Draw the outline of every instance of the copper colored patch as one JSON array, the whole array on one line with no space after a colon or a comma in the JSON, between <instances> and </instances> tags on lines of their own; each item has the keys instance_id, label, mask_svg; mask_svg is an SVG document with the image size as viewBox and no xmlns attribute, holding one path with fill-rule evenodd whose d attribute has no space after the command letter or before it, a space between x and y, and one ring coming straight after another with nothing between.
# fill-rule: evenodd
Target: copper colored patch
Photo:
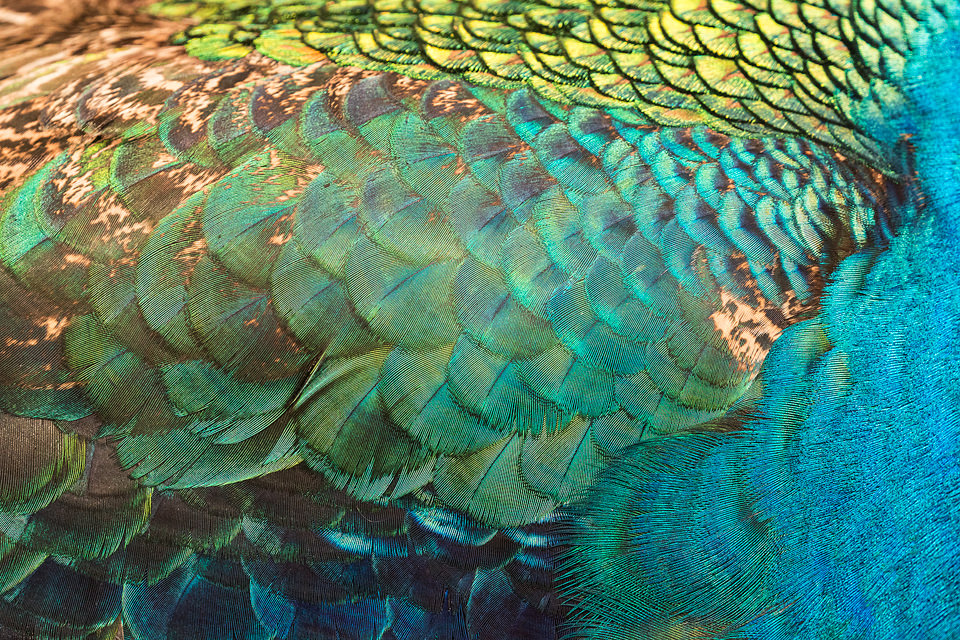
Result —
<instances>
[{"instance_id":1,"label":"copper colored patch","mask_svg":"<svg viewBox=\"0 0 960 640\"><path fill-rule=\"evenodd\" d=\"M186 223L181 237L199 237L176 253L174 259L180 267L180 277L186 282L199 262L209 252L206 240L203 236L202 221L198 215L194 215ZM171 238L170 242L175 242L178 238Z\"/></svg>"},{"instance_id":2,"label":"copper colored patch","mask_svg":"<svg viewBox=\"0 0 960 640\"><path fill-rule=\"evenodd\" d=\"M428 81L415 79L396 73L384 74L383 84L391 95L400 101L408 103L418 103L432 82Z\"/></svg>"},{"instance_id":3,"label":"copper colored patch","mask_svg":"<svg viewBox=\"0 0 960 640\"><path fill-rule=\"evenodd\" d=\"M39 119L43 109L42 101L32 101L22 103L12 108L0 110L0 193L17 186L45 161L69 147L82 141L79 136L70 136L71 132L55 128L44 127Z\"/></svg>"},{"instance_id":4,"label":"copper colored patch","mask_svg":"<svg viewBox=\"0 0 960 640\"><path fill-rule=\"evenodd\" d=\"M78 101L76 112L80 118L80 125L87 130L120 132L137 123L154 124L167 99L183 86L185 81L206 71L203 64L183 58L175 48L166 47L149 56L148 62L140 62L106 74L90 84Z\"/></svg>"},{"instance_id":5,"label":"copper colored patch","mask_svg":"<svg viewBox=\"0 0 960 640\"><path fill-rule=\"evenodd\" d=\"M350 67L340 67L330 76L324 86L328 94L327 103L327 112L333 117L346 121L343 113L347 96L355 84L365 78L381 75L382 72Z\"/></svg>"},{"instance_id":6,"label":"copper colored patch","mask_svg":"<svg viewBox=\"0 0 960 640\"><path fill-rule=\"evenodd\" d=\"M205 136L208 121L223 99L230 99L232 95L248 93L253 84L270 74L287 68L271 60L264 61L260 56L249 56L240 60L230 62L222 68L196 78L187 83L168 100L167 107L176 113L175 123L171 127L169 138L174 141L176 149L187 150Z\"/></svg>"},{"instance_id":7,"label":"copper colored patch","mask_svg":"<svg viewBox=\"0 0 960 640\"><path fill-rule=\"evenodd\" d=\"M262 82L257 83L251 104L251 111L254 123L264 131L270 131L300 113L303 106L316 92L328 84L329 78L335 74L332 66L329 62L323 61L301 68L279 67Z\"/></svg>"},{"instance_id":8,"label":"copper colored patch","mask_svg":"<svg viewBox=\"0 0 960 640\"><path fill-rule=\"evenodd\" d=\"M763 295L749 270L745 257L741 254L736 254L730 258L739 261L735 271L741 284L748 294L739 297L724 289L719 290L721 305L709 318L736 360L738 370L755 373L763 362L774 342L786 328L803 318L805 314L819 304L818 294L823 286L818 267L808 267L804 273L814 292L807 301L800 301L793 290L786 291L783 302L776 304Z\"/></svg>"}]
</instances>

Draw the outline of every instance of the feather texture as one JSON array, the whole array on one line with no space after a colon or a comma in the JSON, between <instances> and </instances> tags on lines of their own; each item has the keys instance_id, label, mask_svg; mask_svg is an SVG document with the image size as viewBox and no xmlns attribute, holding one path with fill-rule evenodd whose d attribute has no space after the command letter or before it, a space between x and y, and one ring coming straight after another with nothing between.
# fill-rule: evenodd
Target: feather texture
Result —
<instances>
[{"instance_id":1,"label":"feather texture","mask_svg":"<svg viewBox=\"0 0 960 640\"><path fill-rule=\"evenodd\" d=\"M0 65L0 433L7 445L0 459L0 625L10 637L93 638L450 638L894 638L923 623L938 638L958 633L956 563L957 292L954 82L941 60L960 45L955 5L675 2L615 4L166 1L116 12L117 34L92 9L28 43L8 37L9 61Z\"/></svg>"}]
</instances>

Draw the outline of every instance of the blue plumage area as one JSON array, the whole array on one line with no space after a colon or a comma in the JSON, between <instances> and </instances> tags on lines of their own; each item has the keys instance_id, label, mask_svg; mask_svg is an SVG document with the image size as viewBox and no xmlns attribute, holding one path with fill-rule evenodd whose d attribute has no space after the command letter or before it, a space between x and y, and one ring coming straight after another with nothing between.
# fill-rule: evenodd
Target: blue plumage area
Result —
<instances>
[{"instance_id":1,"label":"blue plumage area","mask_svg":"<svg viewBox=\"0 0 960 640\"><path fill-rule=\"evenodd\" d=\"M922 629L923 637L953 637L958 629L957 611L960 523L954 500L960 489L960 352L960 275L954 219L930 208L883 251L853 255L841 264L824 293L823 314L787 329L769 353L760 374L765 392L755 404L715 423L635 447L601 476L584 501L562 579L586 638L632 637L817 638L901 638L905 629Z\"/></svg>"},{"instance_id":2,"label":"blue plumage area","mask_svg":"<svg viewBox=\"0 0 960 640\"><path fill-rule=\"evenodd\" d=\"M960 112L953 63L960 55L958 0L769 0L743 3L673 0L169 0L38 7L57 0L8 0L0 10L0 640L882 640L960 637Z\"/></svg>"}]
</instances>

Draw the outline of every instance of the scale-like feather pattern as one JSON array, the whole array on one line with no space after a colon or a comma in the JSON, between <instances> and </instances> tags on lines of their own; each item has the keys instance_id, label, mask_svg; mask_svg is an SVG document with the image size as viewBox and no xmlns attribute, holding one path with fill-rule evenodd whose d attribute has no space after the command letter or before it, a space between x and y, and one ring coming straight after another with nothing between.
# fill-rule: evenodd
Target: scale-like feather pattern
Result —
<instances>
[{"instance_id":1,"label":"scale-like feather pattern","mask_svg":"<svg viewBox=\"0 0 960 640\"><path fill-rule=\"evenodd\" d=\"M394 71L425 80L454 76L485 87L528 87L550 100L607 109L634 120L645 117L664 126L688 126L698 121L722 132L750 136L769 134L801 135L887 167L892 140L879 139L862 120L865 109L895 110L903 97L896 89L904 79L904 56L926 38L915 17L928 17L928 8L841 2L694 2L687 0L612 3L588 1L506 3L473 0L425 1L332 2L325 0L274 3L166 0L153 5L158 16L194 18L200 22L178 36L191 54L211 61L242 57L254 50L294 66L313 63L322 52L339 64Z\"/></svg>"},{"instance_id":2,"label":"scale-like feather pattern","mask_svg":"<svg viewBox=\"0 0 960 640\"><path fill-rule=\"evenodd\" d=\"M773 493L756 477L795 453L778 439L825 405L843 407L847 353L867 348L857 332L877 310L852 319L842 305L897 279L877 265L895 232L930 206L914 193L903 134L925 139L916 98L904 60L936 30L910 26L896 8L793 3L594 5L475 3L248 3L158 3L159 14L201 20L180 37L186 47L117 43L75 57L43 46L19 78L0 80L0 171L0 423L5 437L41 443L24 457L13 447L0 472L0 625L21 637L110 637L122 623L136 637L557 638L566 619L595 636L733 634L754 625L758 636L829 631L830 613L800 591L813 577L801 526L773 537L745 513L762 505L776 526L826 514L795 486ZM554 578L561 539L575 544L565 561L560 602ZM851 561L837 561L831 589L849 582ZM834 477L811 462L810 485L826 487ZM933 152L920 167L950 166ZM789 593L803 606L785 612Z\"/></svg>"},{"instance_id":3,"label":"scale-like feather pattern","mask_svg":"<svg viewBox=\"0 0 960 640\"><path fill-rule=\"evenodd\" d=\"M721 419L635 446L594 484L571 531L572 551L566 556L563 581L583 638L616 638L624 636L758 638L897 638L916 626L928 635L957 635L957 493L960 482L955 463L957 446L958 297L956 183L946 181L956 149L941 139L956 124L955 83L948 79L939 55L960 51L955 27L936 34L937 46L918 46L908 56L905 112L927 113L914 123L917 188L927 202L884 251L862 250L842 261L822 296L822 312L787 329L771 350L760 374L763 391ZM956 6L938 8L942 20L956 20Z\"/></svg>"},{"instance_id":4,"label":"scale-like feather pattern","mask_svg":"<svg viewBox=\"0 0 960 640\"><path fill-rule=\"evenodd\" d=\"M932 484L954 491L958 481L956 466L945 461L955 454L956 355L947 344L955 344L958 309L953 271L950 290L924 302L916 290L922 279L894 285L904 273L931 270L942 277L951 252L941 226L930 222L899 237L889 252L857 254L848 259L825 300L832 312L790 327L774 346L763 367L764 395L751 409L683 433L638 445L594 486L576 530L564 582L576 604L583 637L608 638L630 636L765 638L796 637L895 638L904 626L919 625L941 636L955 634L957 517ZM903 325L898 315L879 321L865 310L891 304L914 321ZM917 498L911 507L939 515L916 517L895 497L905 492ZM909 374L903 372L919 350L929 367ZM918 342L932 322L931 347L909 352ZM932 433L919 428L925 411L934 412ZM897 593L924 594L905 605Z\"/></svg>"},{"instance_id":5,"label":"scale-like feather pattern","mask_svg":"<svg viewBox=\"0 0 960 640\"><path fill-rule=\"evenodd\" d=\"M814 298L822 269L829 269L845 247L882 240L885 211L869 175L849 171L828 153L799 141L742 143L695 129L667 130L616 123L597 111L592 154L569 133L568 119L584 110L549 113L524 90L509 97L500 116L461 85L319 66L299 70L293 95L304 113L284 115L293 128L274 146L268 104L256 99L269 86L273 103L283 102L284 76L268 77L245 61L175 89L157 115L158 128L142 128L114 148L54 158L13 193L0 224L10 238L2 262L23 285L91 311L64 321L65 363L110 432L123 438L117 453L138 475L159 486L211 485L305 459L337 484L368 498L401 495L431 482L439 460L441 494L490 523L520 525L546 515L570 492L545 490L541 508L490 512L477 492L490 468L445 458L470 453L497 461L523 485L539 473L529 464L507 464L529 438L542 438L548 450L569 438L575 415L595 418L624 409L641 431L667 432L719 415L743 393L772 338ZM246 99L248 137L260 136L260 146L229 164L194 150L216 129L218 108L182 110L185 91L215 84L225 89L207 100L237 110ZM493 429L474 444L446 444L419 412L397 409L421 383L421 369L407 364L438 356L438 377L427 400L478 433ZM490 226L454 219L465 188L500 206L502 244L473 241ZM177 185L207 185L200 193L155 199L130 194L169 170ZM323 127L371 159L338 176L345 149L323 156ZM88 176L91 193L63 194L64 175ZM720 198L685 213L702 172L701 189ZM45 255L57 256L73 279L51 281ZM215 451L232 459L230 476L201 462ZM111 254L78 239L109 231ZM353 437L374 438L369 458L357 457ZM822 217L826 194L837 212L818 228L808 210ZM87 204L65 224L65 196ZM595 450L589 469L612 451ZM331 193L348 204L345 211L326 198ZM585 379L595 395L579 395ZM302 305L334 312L317 316ZM499 155L499 167L482 163Z\"/></svg>"}]
</instances>

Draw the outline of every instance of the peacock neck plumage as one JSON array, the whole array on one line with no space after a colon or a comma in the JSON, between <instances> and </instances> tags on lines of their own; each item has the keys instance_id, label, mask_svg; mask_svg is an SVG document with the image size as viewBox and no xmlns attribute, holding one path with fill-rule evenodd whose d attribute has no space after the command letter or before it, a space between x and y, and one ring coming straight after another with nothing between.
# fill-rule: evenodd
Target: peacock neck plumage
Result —
<instances>
[{"instance_id":1,"label":"peacock neck plumage","mask_svg":"<svg viewBox=\"0 0 960 640\"><path fill-rule=\"evenodd\" d=\"M905 622L934 637L951 635L951 595L960 587L954 555L960 539L960 521L946 498L960 491L960 352L960 196L958 130L960 110L952 61L960 59L960 38L956 31L931 29L925 45L916 48L905 67L904 101L885 121L906 134L892 141L902 173L913 172L920 206L901 221L901 230L886 250L859 252L843 261L826 288L821 315L789 329L773 349L763 371L769 393L761 400L746 450L746 476L757 497L753 512L766 528L772 548L763 593L776 593L775 603L789 603L782 611L750 621L745 627L764 637L894 638ZM914 593L915 605L906 610L895 604L900 593Z\"/></svg>"}]
</instances>

